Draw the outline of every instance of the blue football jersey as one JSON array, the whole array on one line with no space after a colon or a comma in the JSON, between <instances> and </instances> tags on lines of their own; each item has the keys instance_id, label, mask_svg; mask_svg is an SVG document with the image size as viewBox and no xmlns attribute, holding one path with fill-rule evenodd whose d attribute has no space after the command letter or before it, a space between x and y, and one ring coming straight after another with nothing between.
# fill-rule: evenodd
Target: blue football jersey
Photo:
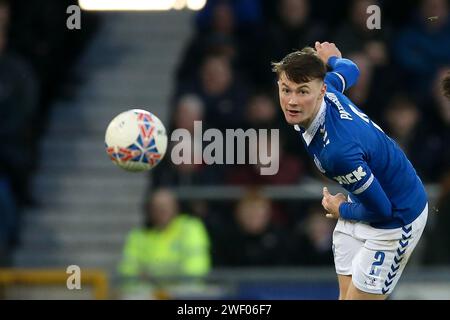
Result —
<instances>
[{"instance_id":1,"label":"blue football jersey","mask_svg":"<svg viewBox=\"0 0 450 320\"><path fill-rule=\"evenodd\" d=\"M381 128L351 102L342 92L348 88L356 82L359 74L357 66L349 60L335 57L331 57L327 63L333 68L326 76L325 81L327 90L319 111L312 123L306 130L296 126L296 130L301 131L301 136L309 154L313 159L318 169L329 178L337 182L349 192L350 202L342 203L339 209L342 218L366 222L377 228L387 229L400 227L411 223L420 214L427 204L427 196L423 185L414 168L396 142L386 135Z\"/></svg>"}]
</instances>

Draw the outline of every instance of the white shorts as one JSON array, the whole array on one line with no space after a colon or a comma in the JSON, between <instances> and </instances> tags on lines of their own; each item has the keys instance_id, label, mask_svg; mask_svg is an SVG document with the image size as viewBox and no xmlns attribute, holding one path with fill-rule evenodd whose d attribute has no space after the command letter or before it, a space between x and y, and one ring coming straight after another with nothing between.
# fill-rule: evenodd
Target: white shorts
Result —
<instances>
[{"instance_id":1,"label":"white shorts","mask_svg":"<svg viewBox=\"0 0 450 320\"><path fill-rule=\"evenodd\" d=\"M347 220L339 219L337 224L333 233L333 249L336 273L340 275L352 275L352 281L356 288L364 292L375 294L390 294L396 285L408 261L422 234L425 227L428 215L428 203L422 213L410 224L401 228L391 229L376 229L365 223Z\"/></svg>"}]
</instances>

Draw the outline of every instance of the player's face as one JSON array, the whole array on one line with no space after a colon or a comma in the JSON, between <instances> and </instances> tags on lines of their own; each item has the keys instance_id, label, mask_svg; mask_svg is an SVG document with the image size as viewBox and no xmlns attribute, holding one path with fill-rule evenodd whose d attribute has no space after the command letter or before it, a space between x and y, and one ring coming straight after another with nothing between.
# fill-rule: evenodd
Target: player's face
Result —
<instances>
[{"instance_id":1,"label":"player's face","mask_svg":"<svg viewBox=\"0 0 450 320\"><path fill-rule=\"evenodd\" d=\"M326 90L326 86L321 80L317 79L304 83L296 83L289 80L284 72L280 76L278 83L279 91L280 104L286 120L289 124L293 125L297 124L305 128L307 128L316 115L319 109Z\"/></svg>"}]
</instances>

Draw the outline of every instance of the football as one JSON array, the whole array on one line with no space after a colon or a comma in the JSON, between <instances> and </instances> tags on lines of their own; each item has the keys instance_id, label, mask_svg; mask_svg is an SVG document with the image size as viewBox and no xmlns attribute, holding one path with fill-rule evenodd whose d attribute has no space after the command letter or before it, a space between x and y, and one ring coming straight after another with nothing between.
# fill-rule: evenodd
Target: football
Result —
<instances>
[{"instance_id":1,"label":"football","mask_svg":"<svg viewBox=\"0 0 450 320\"><path fill-rule=\"evenodd\" d=\"M168 139L165 128L161 120L149 111L138 109L133 109L121 113L114 118L109 124L106 130L105 139L106 151L113 163L125 170L130 171L137 172L149 170L155 167L163 158L166 152Z\"/></svg>"}]
</instances>

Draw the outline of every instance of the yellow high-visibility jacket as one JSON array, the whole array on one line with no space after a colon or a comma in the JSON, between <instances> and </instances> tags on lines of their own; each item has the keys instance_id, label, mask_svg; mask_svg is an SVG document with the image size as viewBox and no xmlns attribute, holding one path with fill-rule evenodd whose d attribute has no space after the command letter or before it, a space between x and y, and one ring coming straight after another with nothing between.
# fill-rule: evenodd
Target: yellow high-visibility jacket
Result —
<instances>
[{"instance_id":1,"label":"yellow high-visibility jacket","mask_svg":"<svg viewBox=\"0 0 450 320\"><path fill-rule=\"evenodd\" d=\"M129 234L125 244L122 261L119 266L119 273L123 276L137 276L143 273L147 274L152 277L165 276L199 276L206 275L209 271L211 266L210 245L208 234L201 220L197 218L184 214L180 214L175 217L164 229L160 230L152 228L148 229L142 228L132 230Z\"/></svg>"}]
</instances>

